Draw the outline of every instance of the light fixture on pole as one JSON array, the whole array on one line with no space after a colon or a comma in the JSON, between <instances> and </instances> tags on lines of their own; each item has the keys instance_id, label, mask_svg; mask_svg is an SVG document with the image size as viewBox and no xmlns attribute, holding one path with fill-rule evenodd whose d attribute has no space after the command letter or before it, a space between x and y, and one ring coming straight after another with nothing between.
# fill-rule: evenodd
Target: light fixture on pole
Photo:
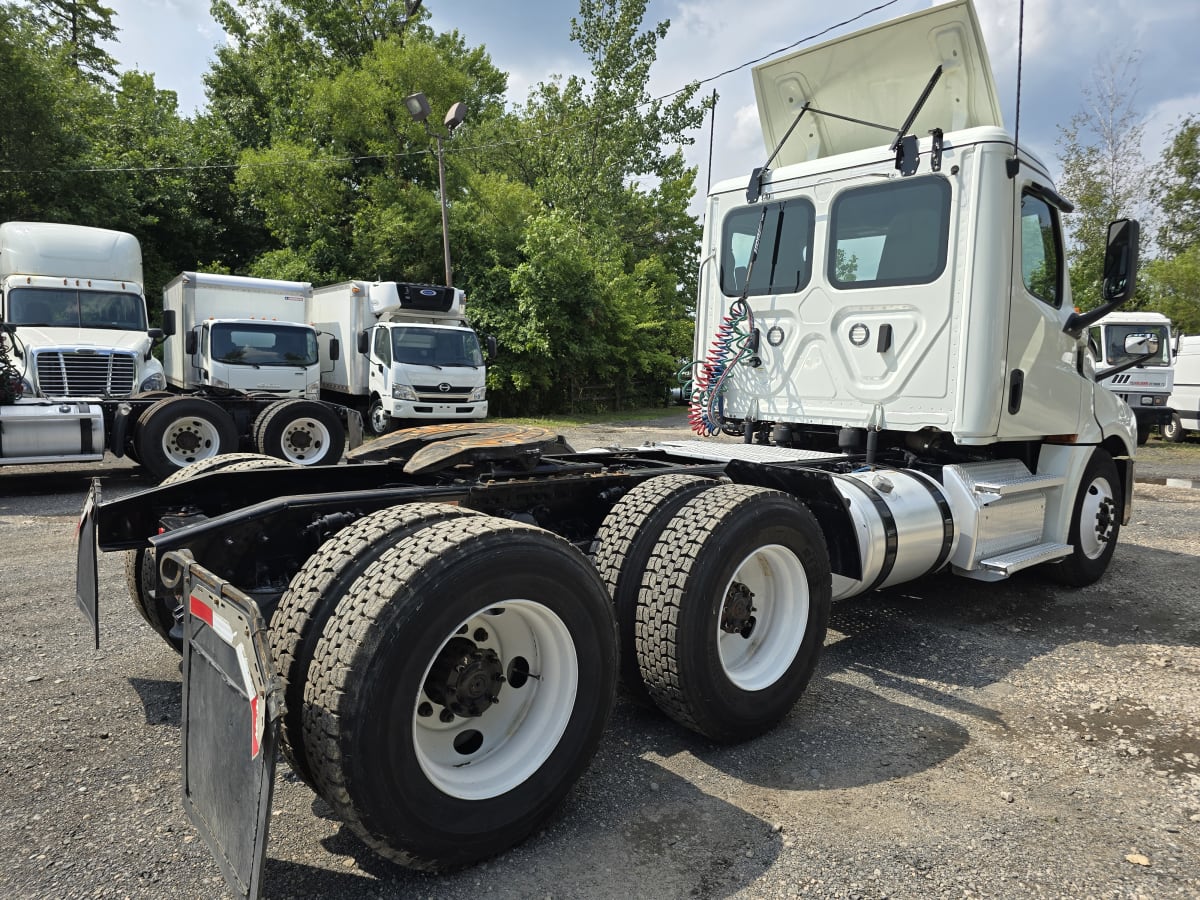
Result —
<instances>
[{"instance_id":1,"label":"light fixture on pole","mask_svg":"<svg viewBox=\"0 0 1200 900\"><path fill-rule=\"evenodd\" d=\"M427 134L435 139L438 168L445 274L445 282L448 287L453 286L448 234L448 215L445 186L445 178L443 152L443 138L448 138L465 119L466 107L464 103L458 102L452 105L444 118L445 134L431 129L427 120L432 110L424 93L419 92L404 98L404 103L413 120L422 124Z\"/></svg>"}]
</instances>

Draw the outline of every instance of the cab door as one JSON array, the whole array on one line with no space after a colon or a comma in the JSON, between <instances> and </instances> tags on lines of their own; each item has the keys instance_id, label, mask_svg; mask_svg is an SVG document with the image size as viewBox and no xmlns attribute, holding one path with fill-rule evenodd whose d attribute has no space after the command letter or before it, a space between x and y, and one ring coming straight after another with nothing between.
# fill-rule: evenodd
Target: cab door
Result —
<instances>
[{"instance_id":1,"label":"cab door","mask_svg":"<svg viewBox=\"0 0 1200 900\"><path fill-rule=\"evenodd\" d=\"M369 368L369 385L370 393L385 398L391 398L391 373L393 357L390 336L390 329L376 324L371 333Z\"/></svg>"},{"instance_id":2,"label":"cab door","mask_svg":"<svg viewBox=\"0 0 1200 900\"><path fill-rule=\"evenodd\" d=\"M1020 189L1014 246L1009 329L1000 437L1016 439L1078 433L1085 384L1079 369L1079 342L1062 330L1070 310L1059 209L1051 202L1058 196L1028 178Z\"/></svg>"}]
</instances>

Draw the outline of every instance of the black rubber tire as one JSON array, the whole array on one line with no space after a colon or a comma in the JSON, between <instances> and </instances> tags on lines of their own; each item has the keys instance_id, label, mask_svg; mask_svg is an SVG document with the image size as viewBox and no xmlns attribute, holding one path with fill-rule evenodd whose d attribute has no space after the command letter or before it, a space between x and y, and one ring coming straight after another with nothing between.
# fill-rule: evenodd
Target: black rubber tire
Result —
<instances>
[{"instance_id":1,"label":"black rubber tire","mask_svg":"<svg viewBox=\"0 0 1200 900\"><path fill-rule=\"evenodd\" d=\"M237 450L239 441L236 425L231 417L219 406L203 398L179 396L162 399L144 410L135 424L134 439L139 463L154 477L161 480L188 464ZM175 426L179 429L181 437L186 439L184 444L174 444L174 456L168 454L164 447L164 439Z\"/></svg>"},{"instance_id":2,"label":"black rubber tire","mask_svg":"<svg viewBox=\"0 0 1200 900\"><path fill-rule=\"evenodd\" d=\"M664 528L682 506L699 493L720 483L710 478L683 474L674 474L652 478L637 485L622 497L612 508L598 531L593 556L595 566L612 599L618 627L620 659L619 670L620 683L632 700L651 707L653 703L643 684L636 654L636 631L638 603L642 580L647 564Z\"/></svg>"},{"instance_id":3,"label":"black rubber tire","mask_svg":"<svg viewBox=\"0 0 1200 900\"><path fill-rule=\"evenodd\" d=\"M1067 541L1073 548L1072 553L1059 562L1046 566L1047 574L1057 582L1074 587L1082 587L1094 583L1103 576L1116 549L1123 513L1124 494L1116 465L1111 457L1104 449L1097 447L1093 452L1084 471L1074 502ZM1081 541L1081 525L1085 508L1096 505L1091 537L1104 545L1102 549L1089 555Z\"/></svg>"},{"instance_id":4,"label":"black rubber tire","mask_svg":"<svg viewBox=\"0 0 1200 900\"><path fill-rule=\"evenodd\" d=\"M686 503L666 527L648 563L639 598L636 650L643 683L656 705L676 722L722 744L744 740L769 730L787 714L804 691L814 671L823 644L830 611L831 579L829 558L820 527L809 509L788 493L750 485L731 484L712 487ZM769 553L795 567L791 572L772 572L768 584L782 585L793 576L804 583L781 599L757 597L764 618L751 628L755 643L722 643L722 625L727 591L733 588L752 554ZM776 671L755 676L752 690L736 683L721 656L730 647L747 652L748 659L768 662L774 653ZM792 611L802 621L786 626ZM793 637L801 638L793 649L790 643ZM750 636L728 635L748 641Z\"/></svg>"},{"instance_id":5,"label":"black rubber tire","mask_svg":"<svg viewBox=\"0 0 1200 900\"><path fill-rule=\"evenodd\" d=\"M1186 432L1177 413L1173 413L1167 423L1161 426L1160 432L1163 440L1174 443L1178 443L1183 442L1186 436Z\"/></svg>"},{"instance_id":6,"label":"black rubber tire","mask_svg":"<svg viewBox=\"0 0 1200 900\"><path fill-rule=\"evenodd\" d=\"M1136 438L1138 446L1142 446L1147 443L1154 427L1148 423L1144 424L1135 418L1136 430L1137 436Z\"/></svg>"},{"instance_id":7,"label":"black rubber tire","mask_svg":"<svg viewBox=\"0 0 1200 900\"><path fill-rule=\"evenodd\" d=\"M345 428L335 412L326 405L312 400L293 399L279 401L268 406L255 421L253 435L255 447L260 453L302 465L334 465L341 459L345 448Z\"/></svg>"},{"instance_id":8,"label":"black rubber tire","mask_svg":"<svg viewBox=\"0 0 1200 900\"><path fill-rule=\"evenodd\" d=\"M469 865L507 850L548 823L598 747L614 701L617 657L615 626L605 589L585 556L565 540L540 529L506 520L480 516L433 523L384 553L345 593L317 646L306 688L304 711L305 746L324 800L370 846L389 860L417 869L446 869ZM516 682L511 656L500 661L509 678L499 689L499 700L481 715L516 716L508 730L490 731L489 720L452 717L450 726L477 729L488 752L478 766L430 761L436 776L423 767L442 718L418 725L422 710L432 716L427 674L460 633L487 640L471 630L485 615L506 654L514 643L507 629L536 619L554 629L552 639L535 642L521 683ZM480 796L468 797L439 785L439 779L475 778ZM458 746L462 732L442 738L442 754ZM548 711L561 718L552 728L539 719ZM493 766L516 766L498 773Z\"/></svg>"},{"instance_id":9,"label":"black rubber tire","mask_svg":"<svg viewBox=\"0 0 1200 900\"><path fill-rule=\"evenodd\" d=\"M305 686L314 652L326 623L349 588L367 567L398 542L436 521L478 514L474 511L446 504L415 503L380 510L350 524L328 539L294 576L271 617L269 636L274 661L283 687L286 710L281 722L281 747L289 763L298 776L315 789L316 785L303 747L303 713Z\"/></svg>"},{"instance_id":10,"label":"black rubber tire","mask_svg":"<svg viewBox=\"0 0 1200 900\"><path fill-rule=\"evenodd\" d=\"M178 607L161 602L157 599L157 582L156 557L153 548L147 547L126 551L125 569L127 586L134 605L147 623L178 653L182 653L182 638L172 637L171 632L177 622ZM275 458L249 453L230 453L203 459L177 470L163 481L163 485L174 484L206 473L223 469L251 470L291 465Z\"/></svg>"},{"instance_id":11,"label":"black rubber tire","mask_svg":"<svg viewBox=\"0 0 1200 900\"><path fill-rule=\"evenodd\" d=\"M398 427L397 421L385 412L380 397L372 397L368 406L367 413L363 421L365 431L372 436L379 437L390 433Z\"/></svg>"}]
</instances>

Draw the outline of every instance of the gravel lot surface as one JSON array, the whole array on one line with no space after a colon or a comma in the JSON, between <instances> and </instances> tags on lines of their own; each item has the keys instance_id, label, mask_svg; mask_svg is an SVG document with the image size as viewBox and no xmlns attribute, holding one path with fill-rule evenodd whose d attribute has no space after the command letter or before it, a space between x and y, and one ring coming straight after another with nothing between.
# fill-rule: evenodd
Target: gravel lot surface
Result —
<instances>
[{"instance_id":1,"label":"gravel lot surface","mask_svg":"<svg viewBox=\"0 0 1200 900\"><path fill-rule=\"evenodd\" d=\"M1133 517L1106 578L1084 591L1066 591L1029 572L997 585L940 576L835 605L826 651L807 694L778 729L741 747L716 747L621 699L602 748L555 823L542 834L490 863L442 876L414 874L379 862L280 762L265 883L268 897L702 897L1200 897L1200 501L1200 491L1173 486L1177 479L1200 479L1200 455L1154 441L1139 463L1139 476L1166 482L1138 484ZM179 660L143 623L127 599L120 556L101 557L101 651L94 651L74 601L73 529L90 474L106 474L108 496L142 488L147 481L125 463L93 467L0 469L0 531L5 543L0 593L0 897L222 897L222 876L183 814L179 781ZM682 436L678 415L659 422L569 429L564 436L578 449Z\"/></svg>"}]
</instances>

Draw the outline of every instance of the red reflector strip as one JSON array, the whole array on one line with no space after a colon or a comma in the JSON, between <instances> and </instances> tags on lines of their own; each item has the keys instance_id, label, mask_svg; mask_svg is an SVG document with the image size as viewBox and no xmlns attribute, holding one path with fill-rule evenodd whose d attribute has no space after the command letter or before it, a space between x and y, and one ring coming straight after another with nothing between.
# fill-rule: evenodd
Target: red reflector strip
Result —
<instances>
[{"instance_id":1,"label":"red reflector strip","mask_svg":"<svg viewBox=\"0 0 1200 900\"><path fill-rule=\"evenodd\" d=\"M205 622L210 628L213 627L213 609L193 595L190 598L190 613Z\"/></svg>"},{"instance_id":2,"label":"red reflector strip","mask_svg":"<svg viewBox=\"0 0 1200 900\"><path fill-rule=\"evenodd\" d=\"M260 747L258 720L258 697L254 694L250 694L251 728L252 760L259 755Z\"/></svg>"}]
</instances>

